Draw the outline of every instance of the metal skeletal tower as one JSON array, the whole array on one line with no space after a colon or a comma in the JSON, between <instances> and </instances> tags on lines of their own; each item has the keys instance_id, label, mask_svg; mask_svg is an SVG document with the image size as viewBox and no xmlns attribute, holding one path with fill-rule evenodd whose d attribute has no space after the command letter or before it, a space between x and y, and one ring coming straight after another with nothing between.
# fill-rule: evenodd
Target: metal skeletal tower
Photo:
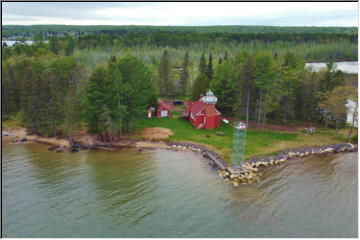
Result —
<instances>
[{"instance_id":1,"label":"metal skeletal tower","mask_svg":"<svg viewBox=\"0 0 360 240\"><path fill-rule=\"evenodd\" d=\"M233 145L233 149L232 162L233 166L241 166L243 163L245 159L245 152L246 132L246 123L242 122L234 122L234 126Z\"/></svg>"}]
</instances>

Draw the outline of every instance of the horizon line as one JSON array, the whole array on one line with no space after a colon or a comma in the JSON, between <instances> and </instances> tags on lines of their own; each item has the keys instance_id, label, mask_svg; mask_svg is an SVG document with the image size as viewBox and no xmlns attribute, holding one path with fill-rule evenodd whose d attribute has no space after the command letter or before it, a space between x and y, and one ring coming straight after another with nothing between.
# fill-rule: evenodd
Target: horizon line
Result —
<instances>
[{"instance_id":1,"label":"horizon line","mask_svg":"<svg viewBox=\"0 0 360 240\"><path fill-rule=\"evenodd\" d=\"M142 26L163 27L206 27L227 26L248 26L269 27L326 27L334 27L338 28L339 27L350 28L359 27L355 25L353 26L337 26L331 25L327 26L307 25L244 25L238 24L240 25L234 24L228 24L208 25L166 25L136 24L122 24L118 25L114 24L2 24L2 26L49 26L53 25L60 26Z\"/></svg>"}]
</instances>

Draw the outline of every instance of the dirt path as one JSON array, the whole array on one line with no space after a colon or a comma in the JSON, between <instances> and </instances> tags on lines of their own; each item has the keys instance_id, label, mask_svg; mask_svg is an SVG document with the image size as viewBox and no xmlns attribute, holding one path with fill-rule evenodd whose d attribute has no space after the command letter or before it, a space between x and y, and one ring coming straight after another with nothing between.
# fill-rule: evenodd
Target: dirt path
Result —
<instances>
[{"instance_id":1,"label":"dirt path","mask_svg":"<svg viewBox=\"0 0 360 240\"><path fill-rule=\"evenodd\" d=\"M181 111L184 109L179 106L175 106L174 107L173 102L175 99L162 99L166 105L170 108L170 111ZM186 106L186 101L182 100L185 103L182 105Z\"/></svg>"}]
</instances>

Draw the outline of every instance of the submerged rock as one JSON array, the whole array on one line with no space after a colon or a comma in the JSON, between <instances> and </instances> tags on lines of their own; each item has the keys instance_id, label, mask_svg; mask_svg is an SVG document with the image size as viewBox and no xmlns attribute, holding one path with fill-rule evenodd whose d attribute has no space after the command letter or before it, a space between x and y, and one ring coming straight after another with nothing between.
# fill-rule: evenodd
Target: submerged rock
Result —
<instances>
[{"instance_id":1,"label":"submerged rock","mask_svg":"<svg viewBox=\"0 0 360 240\"><path fill-rule=\"evenodd\" d=\"M61 146L57 145L54 145L48 148L49 151L53 151L59 148Z\"/></svg>"},{"instance_id":2,"label":"submerged rock","mask_svg":"<svg viewBox=\"0 0 360 240\"><path fill-rule=\"evenodd\" d=\"M74 148L70 149L70 152L73 153L77 153L78 151L78 149L77 148Z\"/></svg>"}]
</instances>

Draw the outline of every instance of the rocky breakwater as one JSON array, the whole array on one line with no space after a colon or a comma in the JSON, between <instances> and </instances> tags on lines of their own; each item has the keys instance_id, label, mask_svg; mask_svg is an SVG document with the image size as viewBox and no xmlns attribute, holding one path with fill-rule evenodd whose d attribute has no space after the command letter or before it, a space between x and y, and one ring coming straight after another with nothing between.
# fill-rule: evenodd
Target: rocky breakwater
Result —
<instances>
[{"instance_id":1,"label":"rocky breakwater","mask_svg":"<svg viewBox=\"0 0 360 240\"><path fill-rule=\"evenodd\" d=\"M278 165L286 162L289 160L309 156L311 155L320 156L344 152L350 152L357 151L357 145L349 143L343 143L341 144L335 144L317 147L317 146L313 147L309 147L293 150L288 150L283 152L276 156L272 156L259 158L254 158L247 161L248 165L253 168L266 167L273 165Z\"/></svg>"},{"instance_id":2,"label":"rocky breakwater","mask_svg":"<svg viewBox=\"0 0 360 240\"><path fill-rule=\"evenodd\" d=\"M234 186L238 186L240 184L247 184L260 181L260 177L261 175L260 170L270 166L279 165L285 163L290 160L308 156L313 155L317 156L321 156L345 152L352 152L357 151L357 145L349 143L344 143L342 144L335 144L318 147L310 147L293 150L284 151L280 154L276 156L272 156L259 158L254 158L247 161L241 168L229 167L225 170L219 171L219 175L223 177L226 181L231 182Z\"/></svg>"},{"instance_id":3,"label":"rocky breakwater","mask_svg":"<svg viewBox=\"0 0 360 240\"><path fill-rule=\"evenodd\" d=\"M209 165L210 165L214 168L220 170L224 170L228 168L228 164L217 154L213 151L201 145L192 143L182 142L174 142L167 144L173 149L171 150L190 151L195 152L201 154L204 158L208 160Z\"/></svg>"},{"instance_id":4,"label":"rocky breakwater","mask_svg":"<svg viewBox=\"0 0 360 240\"><path fill-rule=\"evenodd\" d=\"M173 150L190 151L199 153L208 161L211 166L218 170L218 175L222 177L227 182L237 186L241 184L250 184L261 180L261 175L260 171L266 167L278 165L285 163L292 159L295 159L312 155L318 156L322 156L336 153L357 151L357 145L351 144L352 143L335 144L317 147L309 147L293 150L288 150L281 153L279 155L259 158L254 158L247 161L241 166L232 166L224 161L219 155L203 146L192 143L174 142L169 144Z\"/></svg>"},{"instance_id":5,"label":"rocky breakwater","mask_svg":"<svg viewBox=\"0 0 360 240\"><path fill-rule=\"evenodd\" d=\"M174 142L169 144L173 150L182 151L190 151L198 153L202 155L208 162L212 167L218 170L218 175L224 178L226 182L232 183L235 186L239 186L239 184L248 184L260 180L260 173L256 173L256 169L252 168L249 164L245 164L240 167L234 167L225 162L220 156L213 151L201 145L196 144L192 143L180 142Z\"/></svg>"}]
</instances>

